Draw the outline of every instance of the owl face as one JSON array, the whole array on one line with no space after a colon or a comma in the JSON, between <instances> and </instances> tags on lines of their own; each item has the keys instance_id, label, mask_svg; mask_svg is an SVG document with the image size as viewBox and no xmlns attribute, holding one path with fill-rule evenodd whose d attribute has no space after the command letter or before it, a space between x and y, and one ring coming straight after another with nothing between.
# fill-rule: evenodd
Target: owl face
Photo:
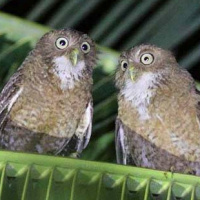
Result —
<instances>
[{"instance_id":1,"label":"owl face","mask_svg":"<svg viewBox=\"0 0 200 200\"><path fill-rule=\"evenodd\" d=\"M142 78L144 74L149 74L151 73L160 75L165 71L172 67L176 62L175 58L173 57L171 53L165 50L159 48L152 45L141 45L136 47L122 53L120 57L116 75L116 84L118 87L122 87L125 83L126 79L127 80L134 82L138 82L136 81Z\"/></svg>"},{"instance_id":2,"label":"owl face","mask_svg":"<svg viewBox=\"0 0 200 200\"><path fill-rule=\"evenodd\" d=\"M64 58L70 62L74 66L76 66L80 61L84 61L85 64L89 67L90 67L94 66L96 59L96 50L94 42L90 39L87 35L77 31L69 29L63 29L61 30L55 30L48 33L43 36L40 40L36 46L36 51L39 51L39 53L42 57L45 62L49 64L55 64L55 60L62 57L64 60Z\"/></svg>"},{"instance_id":3,"label":"owl face","mask_svg":"<svg viewBox=\"0 0 200 200\"><path fill-rule=\"evenodd\" d=\"M35 50L40 57L43 64L48 67L48 73L52 74L58 78L61 83L61 89L69 89L73 88L76 81L80 81L81 78L91 76L93 68L96 63L96 50L94 42L90 39L87 35L77 31L68 29L64 29L60 30L55 30L48 33L43 36L37 44Z\"/></svg>"}]
</instances>

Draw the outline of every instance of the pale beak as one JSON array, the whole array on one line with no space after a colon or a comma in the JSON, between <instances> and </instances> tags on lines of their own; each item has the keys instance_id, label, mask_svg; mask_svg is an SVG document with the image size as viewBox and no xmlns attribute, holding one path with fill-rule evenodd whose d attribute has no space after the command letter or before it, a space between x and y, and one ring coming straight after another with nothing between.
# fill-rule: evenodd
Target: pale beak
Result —
<instances>
[{"instance_id":1,"label":"pale beak","mask_svg":"<svg viewBox=\"0 0 200 200\"><path fill-rule=\"evenodd\" d=\"M69 55L69 58L73 66L76 66L78 62L79 56L79 50L76 48L72 50Z\"/></svg>"},{"instance_id":2,"label":"pale beak","mask_svg":"<svg viewBox=\"0 0 200 200\"><path fill-rule=\"evenodd\" d=\"M131 80L134 81L135 81L135 76L136 74L134 66L130 66L129 68L129 72Z\"/></svg>"}]
</instances>

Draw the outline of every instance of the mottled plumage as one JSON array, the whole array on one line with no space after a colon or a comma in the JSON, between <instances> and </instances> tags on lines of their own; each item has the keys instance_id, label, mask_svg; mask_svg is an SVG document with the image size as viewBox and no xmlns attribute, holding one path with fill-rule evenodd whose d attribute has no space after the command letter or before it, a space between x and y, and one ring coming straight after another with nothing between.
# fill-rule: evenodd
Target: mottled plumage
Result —
<instances>
[{"instance_id":1,"label":"mottled plumage","mask_svg":"<svg viewBox=\"0 0 200 200\"><path fill-rule=\"evenodd\" d=\"M116 85L119 89L118 102L118 116L116 122L116 140L117 162L123 164L132 164L138 166L163 170L171 170L175 172L191 173L200 175L200 96L195 87L194 81L189 73L185 70L180 68L174 57L170 52L154 46L148 45L141 45L124 52L121 55L116 75Z\"/></svg>"},{"instance_id":2,"label":"mottled plumage","mask_svg":"<svg viewBox=\"0 0 200 200\"><path fill-rule=\"evenodd\" d=\"M54 30L44 35L39 41L18 70L10 79L3 89L0 95L0 147L3 149L18 151L33 152L48 154L58 154L63 150L66 155L75 152L80 153L87 145L89 141L91 133L92 119L93 110L91 93L92 81L92 74L93 68L96 62L96 51L94 42L85 34L74 30L65 29L61 30Z\"/></svg>"}]
</instances>

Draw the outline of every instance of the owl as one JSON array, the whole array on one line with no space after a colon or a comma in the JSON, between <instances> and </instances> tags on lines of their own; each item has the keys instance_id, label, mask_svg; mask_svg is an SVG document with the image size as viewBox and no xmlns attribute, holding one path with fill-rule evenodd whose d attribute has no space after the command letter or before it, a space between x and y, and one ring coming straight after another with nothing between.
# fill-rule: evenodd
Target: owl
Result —
<instances>
[{"instance_id":1,"label":"owl","mask_svg":"<svg viewBox=\"0 0 200 200\"><path fill-rule=\"evenodd\" d=\"M93 82L92 77L93 68L96 62L96 52L95 43L85 34L74 30L66 29L54 30L47 33L40 39L33 50L29 54L17 71L10 79L1 92L0 97L0 148L13 151L34 152L44 154L61 154L63 151L65 155L75 154L78 156L87 145L91 135L93 108L91 90Z\"/></svg>"},{"instance_id":2,"label":"owl","mask_svg":"<svg viewBox=\"0 0 200 200\"><path fill-rule=\"evenodd\" d=\"M200 97L200 93L196 90L194 81L190 74L185 70L180 68L174 56L168 51L152 45L140 45L123 52L120 57L116 75L116 86L119 90L118 97L118 115L116 121L116 129L115 134L116 142L117 162L122 164L135 165L141 167L184 173L190 173L200 175Z\"/></svg>"}]
</instances>

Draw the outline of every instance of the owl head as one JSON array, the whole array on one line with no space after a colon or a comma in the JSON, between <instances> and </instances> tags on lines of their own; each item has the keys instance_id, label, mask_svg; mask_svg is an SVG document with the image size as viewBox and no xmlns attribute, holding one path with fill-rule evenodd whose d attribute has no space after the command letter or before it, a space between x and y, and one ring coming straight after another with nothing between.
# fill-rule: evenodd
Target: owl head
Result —
<instances>
[{"instance_id":1,"label":"owl head","mask_svg":"<svg viewBox=\"0 0 200 200\"><path fill-rule=\"evenodd\" d=\"M48 70L49 73L57 78L60 83L62 89L73 88L76 82L81 80L83 78L90 78L92 75L93 68L96 63L97 56L95 44L92 40L88 35L78 31L69 29L63 29L61 30L54 30L47 33L38 41L35 48L32 52L32 57L36 57L36 60L39 61L41 68L43 67Z\"/></svg>"},{"instance_id":2,"label":"owl head","mask_svg":"<svg viewBox=\"0 0 200 200\"><path fill-rule=\"evenodd\" d=\"M171 70L176 69L177 65L178 65L175 58L172 54L171 52L165 50L152 45L140 45L123 52L122 53L120 57L116 75L116 86L119 88L123 87L126 83L126 81L133 82L131 83L136 83L138 80L146 78L147 79L160 76L167 71Z\"/></svg>"},{"instance_id":3,"label":"owl head","mask_svg":"<svg viewBox=\"0 0 200 200\"><path fill-rule=\"evenodd\" d=\"M89 68L91 68L95 65L96 59L96 49L95 44L92 40L88 35L78 31L70 29L63 29L59 30L54 30L47 33L39 40L36 46L35 51L37 51L44 61L46 63L49 65L55 65L60 63L64 64L65 60L69 62L73 67L76 67L79 62L84 61L85 65Z\"/></svg>"}]
</instances>

